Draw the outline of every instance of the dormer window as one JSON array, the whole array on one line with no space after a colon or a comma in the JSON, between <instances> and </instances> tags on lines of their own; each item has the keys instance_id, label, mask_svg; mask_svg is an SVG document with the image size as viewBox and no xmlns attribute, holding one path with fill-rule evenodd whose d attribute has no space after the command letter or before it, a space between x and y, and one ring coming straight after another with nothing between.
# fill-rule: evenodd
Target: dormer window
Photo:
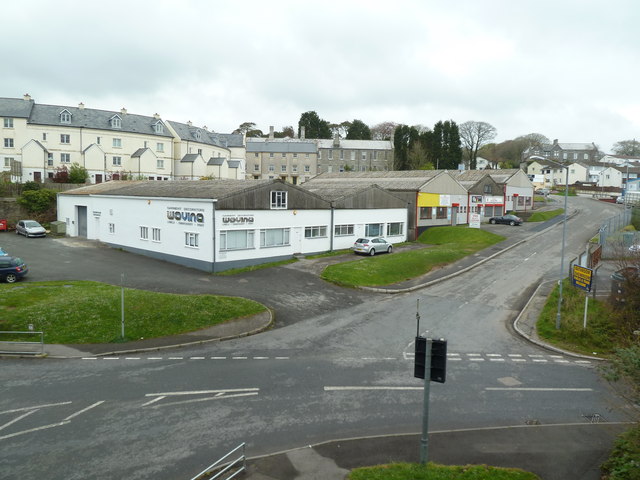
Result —
<instances>
[{"instance_id":1,"label":"dormer window","mask_svg":"<svg viewBox=\"0 0 640 480\"><path fill-rule=\"evenodd\" d=\"M154 124L154 130L156 134L163 134L164 132L164 125L162 124L163 123L159 121Z\"/></svg>"},{"instance_id":2,"label":"dormer window","mask_svg":"<svg viewBox=\"0 0 640 480\"><path fill-rule=\"evenodd\" d=\"M121 128L121 123L122 121L120 116L116 114L110 118L110 126L113 128Z\"/></svg>"},{"instance_id":3,"label":"dormer window","mask_svg":"<svg viewBox=\"0 0 640 480\"><path fill-rule=\"evenodd\" d=\"M202 136L200 130L196 130L194 133L194 138L195 136L196 140L200 141Z\"/></svg>"},{"instance_id":4,"label":"dormer window","mask_svg":"<svg viewBox=\"0 0 640 480\"><path fill-rule=\"evenodd\" d=\"M70 124L71 122L71 113L67 110L66 109L61 112L60 113L60 122L66 124Z\"/></svg>"}]
</instances>

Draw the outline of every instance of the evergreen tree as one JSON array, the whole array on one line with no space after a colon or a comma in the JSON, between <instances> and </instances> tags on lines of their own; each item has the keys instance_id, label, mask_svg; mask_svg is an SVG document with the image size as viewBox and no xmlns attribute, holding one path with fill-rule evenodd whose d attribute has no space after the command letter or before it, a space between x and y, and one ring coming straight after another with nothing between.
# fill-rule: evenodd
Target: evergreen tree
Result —
<instances>
[{"instance_id":1,"label":"evergreen tree","mask_svg":"<svg viewBox=\"0 0 640 480\"><path fill-rule=\"evenodd\" d=\"M305 138L322 139L328 139L332 138L331 128L329 122L321 119L315 111L309 111L302 114L298 123L298 135L300 136L302 127L305 127Z\"/></svg>"},{"instance_id":2,"label":"evergreen tree","mask_svg":"<svg viewBox=\"0 0 640 480\"><path fill-rule=\"evenodd\" d=\"M365 123L360 120L354 119L351 123L349 127L347 132L346 139L353 140L371 140L371 132L369 127Z\"/></svg>"}]
</instances>

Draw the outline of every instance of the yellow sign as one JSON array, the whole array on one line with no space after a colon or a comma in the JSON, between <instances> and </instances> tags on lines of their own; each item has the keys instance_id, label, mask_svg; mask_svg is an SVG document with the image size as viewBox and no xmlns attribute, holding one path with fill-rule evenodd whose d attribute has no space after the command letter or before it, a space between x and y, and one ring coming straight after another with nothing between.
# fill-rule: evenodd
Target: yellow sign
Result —
<instances>
[{"instance_id":1,"label":"yellow sign","mask_svg":"<svg viewBox=\"0 0 640 480\"><path fill-rule=\"evenodd\" d=\"M587 291L591 291L592 278L593 270L588 268L577 265L574 265L572 272L572 284L577 287Z\"/></svg>"}]
</instances>

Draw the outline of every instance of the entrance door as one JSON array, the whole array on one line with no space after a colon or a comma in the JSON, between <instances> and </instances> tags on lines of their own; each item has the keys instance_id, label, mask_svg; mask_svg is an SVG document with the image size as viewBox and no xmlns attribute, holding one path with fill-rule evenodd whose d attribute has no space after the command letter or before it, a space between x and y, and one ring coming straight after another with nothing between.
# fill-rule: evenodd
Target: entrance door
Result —
<instances>
[{"instance_id":1,"label":"entrance door","mask_svg":"<svg viewBox=\"0 0 640 480\"><path fill-rule=\"evenodd\" d=\"M98 184L98 183L102 183L103 179L103 175L101 174L96 174L95 177L95 183Z\"/></svg>"},{"instance_id":2,"label":"entrance door","mask_svg":"<svg viewBox=\"0 0 640 480\"><path fill-rule=\"evenodd\" d=\"M38 171L36 172L34 172L34 181L40 183L42 182L42 173Z\"/></svg>"},{"instance_id":3,"label":"entrance door","mask_svg":"<svg viewBox=\"0 0 640 480\"><path fill-rule=\"evenodd\" d=\"M87 237L87 206L76 206L77 229L77 233L79 237Z\"/></svg>"}]
</instances>

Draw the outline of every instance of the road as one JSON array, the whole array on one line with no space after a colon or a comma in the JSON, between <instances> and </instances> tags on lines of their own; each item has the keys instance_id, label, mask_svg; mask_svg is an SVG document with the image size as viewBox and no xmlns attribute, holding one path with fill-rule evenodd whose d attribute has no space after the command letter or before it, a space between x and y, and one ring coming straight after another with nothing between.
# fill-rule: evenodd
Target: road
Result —
<instances>
[{"instance_id":1,"label":"road","mask_svg":"<svg viewBox=\"0 0 640 480\"><path fill-rule=\"evenodd\" d=\"M161 291L202 292L249 296L275 309L278 327L259 335L195 348L113 357L67 359L2 359L0 400L0 478L81 479L85 478L170 479L189 478L239 442L247 442L249 455L254 456L337 438L421 431L422 382L412 377L416 311L421 315L421 331L447 338L450 351L446 384L432 384L430 429L434 431L516 425L629 421L634 413L601 378L594 362L556 354L536 347L513 334L510 325L537 282L559 277L561 226L536 235L537 225L526 225L514 234L533 239L460 276L417 292L392 295L332 287L293 265L244 274L237 277L214 277L184 268L100 247L70 246L69 240L11 238L10 252L23 248L32 268L30 279L81 278L118 283L123 268L129 285ZM618 212L617 207L572 197L570 207L580 211L569 223L565 259L572 259L598 229L599 221Z\"/></svg>"}]
</instances>

